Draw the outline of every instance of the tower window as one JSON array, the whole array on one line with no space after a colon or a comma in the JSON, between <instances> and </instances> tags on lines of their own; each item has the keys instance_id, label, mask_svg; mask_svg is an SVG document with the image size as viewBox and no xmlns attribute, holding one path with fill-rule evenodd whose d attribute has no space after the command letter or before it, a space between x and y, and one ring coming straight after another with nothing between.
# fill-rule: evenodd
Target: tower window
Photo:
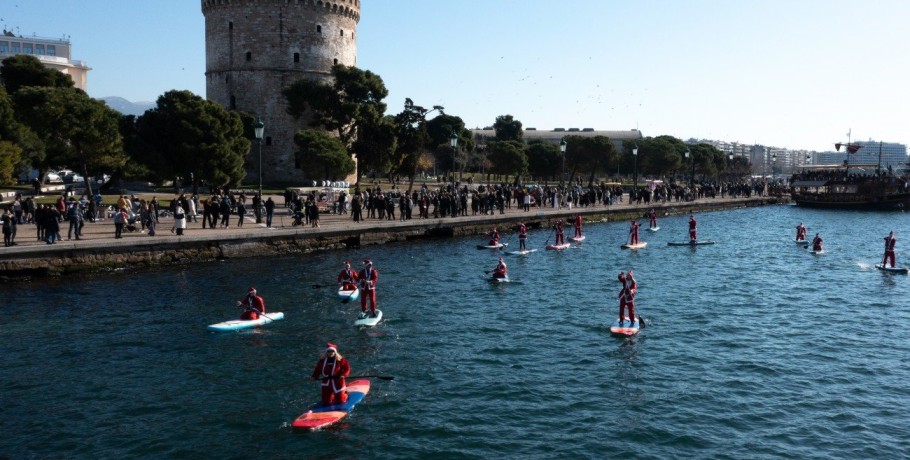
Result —
<instances>
[{"instance_id":1,"label":"tower window","mask_svg":"<svg viewBox=\"0 0 910 460\"><path fill-rule=\"evenodd\" d=\"M322 29L321 25L317 25L316 29L317 33L321 35L322 31Z\"/></svg>"},{"instance_id":2,"label":"tower window","mask_svg":"<svg viewBox=\"0 0 910 460\"><path fill-rule=\"evenodd\" d=\"M294 61L294 63L299 63L300 61L300 54L299 52L295 52L293 57Z\"/></svg>"},{"instance_id":3,"label":"tower window","mask_svg":"<svg viewBox=\"0 0 910 460\"><path fill-rule=\"evenodd\" d=\"M228 29L231 30L233 29L233 21L229 21Z\"/></svg>"},{"instance_id":4,"label":"tower window","mask_svg":"<svg viewBox=\"0 0 910 460\"><path fill-rule=\"evenodd\" d=\"M265 145L267 146L271 146L272 144L272 140L271 136L267 136L265 139Z\"/></svg>"},{"instance_id":5,"label":"tower window","mask_svg":"<svg viewBox=\"0 0 910 460\"><path fill-rule=\"evenodd\" d=\"M230 109L232 110L236 110L236 97L233 95L231 95L230 98Z\"/></svg>"},{"instance_id":6,"label":"tower window","mask_svg":"<svg viewBox=\"0 0 910 460\"><path fill-rule=\"evenodd\" d=\"M251 52L247 51L245 57L246 61L249 62L251 61L251 56L252 56Z\"/></svg>"},{"instance_id":7,"label":"tower window","mask_svg":"<svg viewBox=\"0 0 910 460\"><path fill-rule=\"evenodd\" d=\"M344 34L343 30L340 30L340 36L343 37L344 35Z\"/></svg>"},{"instance_id":8,"label":"tower window","mask_svg":"<svg viewBox=\"0 0 910 460\"><path fill-rule=\"evenodd\" d=\"M337 58L333 60L333 64L336 65L338 64L338 60Z\"/></svg>"}]
</instances>

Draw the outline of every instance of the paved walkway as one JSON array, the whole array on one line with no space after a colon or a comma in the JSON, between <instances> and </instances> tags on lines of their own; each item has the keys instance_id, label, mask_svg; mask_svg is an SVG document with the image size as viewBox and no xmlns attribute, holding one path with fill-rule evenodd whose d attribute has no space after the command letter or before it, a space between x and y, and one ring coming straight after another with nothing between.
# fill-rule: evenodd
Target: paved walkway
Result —
<instances>
[{"instance_id":1,"label":"paved walkway","mask_svg":"<svg viewBox=\"0 0 910 460\"><path fill-rule=\"evenodd\" d=\"M493 216L480 214L473 216L422 219L416 218L402 222L396 211L396 220L367 219L359 223L353 222L350 214L320 214L320 228L292 225L293 219L288 209L278 204L273 219L273 228L266 228L265 224L256 224L253 213L247 213L243 226L238 226L238 216L231 215L229 228L203 229L201 214L196 222L189 221L182 237L170 232L173 225L173 216L160 217L155 236L150 236L137 225L137 230L133 232L123 231L123 239L115 240L115 229L112 218L92 222L86 221L81 238L66 239L69 223L65 221L60 223L60 233L64 238L53 246L38 240L35 224L18 225L15 241L18 245L11 247L0 247L0 253L33 252L37 250L64 250L82 246L87 247L144 245L156 240L176 242L180 240L218 240L227 237L231 238L256 237L279 234L297 234L316 235L359 228L364 229L381 227L388 228L418 224L458 222L480 222L489 221L501 216L498 212ZM594 214L610 211L641 209L643 213L652 208L658 209L668 207L755 201L761 198L705 198L688 202L668 202L664 204L630 205L626 195L623 202L609 206L598 205L571 209L533 208L527 213L514 206L506 208L503 217L517 217L523 215L538 218L549 215L558 216L569 213ZM283 197L271 196L276 203L283 203Z\"/></svg>"}]
</instances>

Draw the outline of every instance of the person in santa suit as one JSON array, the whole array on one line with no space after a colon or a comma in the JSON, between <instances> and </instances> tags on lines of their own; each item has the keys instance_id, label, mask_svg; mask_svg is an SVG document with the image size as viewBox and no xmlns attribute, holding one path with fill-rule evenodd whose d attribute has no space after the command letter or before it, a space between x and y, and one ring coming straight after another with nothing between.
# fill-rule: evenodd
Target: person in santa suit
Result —
<instances>
[{"instance_id":1,"label":"person in santa suit","mask_svg":"<svg viewBox=\"0 0 910 460\"><path fill-rule=\"evenodd\" d=\"M358 280L358 276L356 272L352 270L349 261L344 261L344 269L339 273L338 278L338 283L342 286L343 290L348 291L356 289L356 284Z\"/></svg>"},{"instance_id":2,"label":"person in santa suit","mask_svg":"<svg viewBox=\"0 0 910 460\"><path fill-rule=\"evenodd\" d=\"M250 287L248 290L248 295L243 299L237 302L238 307L244 308L244 311L241 315L240 320L254 320L258 319L260 315L265 313L266 309L264 303L264 299L260 296L257 295L257 291L255 287Z\"/></svg>"},{"instance_id":3,"label":"person in santa suit","mask_svg":"<svg viewBox=\"0 0 910 460\"><path fill-rule=\"evenodd\" d=\"M554 245L561 245L565 244L563 224L562 220L557 220L554 228L555 230L555 241Z\"/></svg>"},{"instance_id":4,"label":"person in santa suit","mask_svg":"<svg viewBox=\"0 0 910 460\"><path fill-rule=\"evenodd\" d=\"M890 261L890 267L895 267L895 248L896 240L893 235L893 230L884 238L885 246L884 258L883 259L882 266L886 265L886 262Z\"/></svg>"},{"instance_id":5,"label":"person in santa suit","mask_svg":"<svg viewBox=\"0 0 910 460\"><path fill-rule=\"evenodd\" d=\"M361 294L361 318L367 317L367 302L370 301L370 313L371 317L377 317L376 306L376 287L378 280L378 273L373 267L371 259L364 259L364 268L359 272L358 279L360 284Z\"/></svg>"},{"instance_id":6,"label":"person in santa suit","mask_svg":"<svg viewBox=\"0 0 910 460\"><path fill-rule=\"evenodd\" d=\"M526 250L527 230L526 225L522 222L519 226L519 250Z\"/></svg>"},{"instance_id":7,"label":"person in santa suit","mask_svg":"<svg viewBox=\"0 0 910 460\"><path fill-rule=\"evenodd\" d=\"M812 241L813 252L814 251L819 252L823 250L823 246L822 245L823 241L818 232Z\"/></svg>"},{"instance_id":8,"label":"person in santa suit","mask_svg":"<svg viewBox=\"0 0 910 460\"><path fill-rule=\"evenodd\" d=\"M805 241L806 237L806 233L807 229L801 222L796 228L796 241Z\"/></svg>"},{"instance_id":9,"label":"person in santa suit","mask_svg":"<svg viewBox=\"0 0 910 460\"><path fill-rule=\"evenodd\" d=\"M312 380L321 380L321 401L324 406L346 403L348 396L346 389L345 377L349 376L350 372L350 366L347 360L338 353L338 349L336 345L332 343L327 343L324 355L318 361L312 374Z\"/></svg>"},{"instance_id":10,"label":"person in santa suit","mask_svg":"<svg viewBox=\"0 0 910 460\"><path fill-rule=\"evenodd\" d=\"M636 219L632 218L629 232L630 238L630 244L639 244L639 225Z\"/></svg>"},{"instance_id":11,"label":"person in santa suit","mask_svg":"<svg viewBox=\"0 0 910 460\"><path fill-rule=\"evenodd\" d=\"M502 279L507 278L507 266L502 257L500 257L498 263L492 272L493 279Z\"/></svg>"},{"instance_id":12,"label":"person in santa suit","mask_svg":"<svg viewBox=\"0 0 910 460\"><path fill-rule=\"evenodd\" d=\"M488 245L491 246L495 246L499 243L500 237L500 236L496 228L493 228L491 232L489 233L490 237L490 239Z\"/></svg>"},{"instance_id":13,"label":"person in santa suit","mask_svg":"<svg viewBox=\"0 0 910 460\"><path fill-rule=\"evenodd\" d=\"M637 291L637 284L633 276L633 272L631 270L627 273L619 272L618 279L622 285L621 291L619 293L619 316L618 316L620 323L625 317L624 312L627 308L628 312L628 317L633 323L635 320L634 301L634 297Z\"/></svg>"},{"instance_id":14,"label":"person in santa suit","mask_svg":"<svg viewBox=\"0 0 910 460\"><path fill-rule=\"evenodd\" d=\"M689 226L689 233L690 241L693 242L697 241L697 223L694 215L690 215Z\"/></svg>"},{"instance_id":15,"label":"person in santa suit","mask_svg":"<svg viewBox=\"0 0 910 460\"><path fill-rule=\"evenodd\" d=\"M574 221L574 225L575 233L573 237L578 238L582 236L582 216L579 214L575 217Z\"/></svg>"},{"instance_id":16,"label":"person in santa suit","mask_svg":"<svg viewBox=\"0 0 910 460\"><path fill-rule=\"evenodd\" d=\"M656 211L652 209L649 213L650 223L650 228L656 228L657 226L657 216Z\"/></svg>"}]
</instances>

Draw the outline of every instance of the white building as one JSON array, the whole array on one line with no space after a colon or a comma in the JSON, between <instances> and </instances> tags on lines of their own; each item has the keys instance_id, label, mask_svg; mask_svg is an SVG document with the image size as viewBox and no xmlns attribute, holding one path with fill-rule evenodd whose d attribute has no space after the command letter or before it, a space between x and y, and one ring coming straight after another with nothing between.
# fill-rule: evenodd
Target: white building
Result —
<instances>
[{"instance_id":1,"label":"white building","mask_svg":"<svg viewBox=\"0 0 910 460\"><path fill-rule=\"evenodd\" d=\"M76 88L86 91L87 85L87 74L90 69L83 61L71 60L71 45L68 39L56 39L42 38L34 36L30 37L17 36L11 32L4 30L0 40L0 60L15 55L25 54L34 56L47 67L57 70L70 76Z\"/></svg>"}]
</instances>

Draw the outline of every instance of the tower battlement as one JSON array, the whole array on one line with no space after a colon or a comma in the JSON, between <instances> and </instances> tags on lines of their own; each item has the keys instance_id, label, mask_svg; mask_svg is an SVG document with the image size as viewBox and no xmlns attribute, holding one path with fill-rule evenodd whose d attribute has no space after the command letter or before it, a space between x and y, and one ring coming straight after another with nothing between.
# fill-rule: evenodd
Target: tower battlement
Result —
<instances>
[{"instance_id":1,"label":"tower battlement","mask_svg":"<svg viewBox=\"0 0 910 460\"><path fill-rule=\"evenodd\" d=\"M312 0L201 0L202 13L206 15L213 10L221 8L252 7L268 8L274 6L288 6L309 7L315 9L323 10L327 13L337 14L352 19L359 22L360 16L360 0L338 0L334 1Z\"/></svg>"}]
</instances>

